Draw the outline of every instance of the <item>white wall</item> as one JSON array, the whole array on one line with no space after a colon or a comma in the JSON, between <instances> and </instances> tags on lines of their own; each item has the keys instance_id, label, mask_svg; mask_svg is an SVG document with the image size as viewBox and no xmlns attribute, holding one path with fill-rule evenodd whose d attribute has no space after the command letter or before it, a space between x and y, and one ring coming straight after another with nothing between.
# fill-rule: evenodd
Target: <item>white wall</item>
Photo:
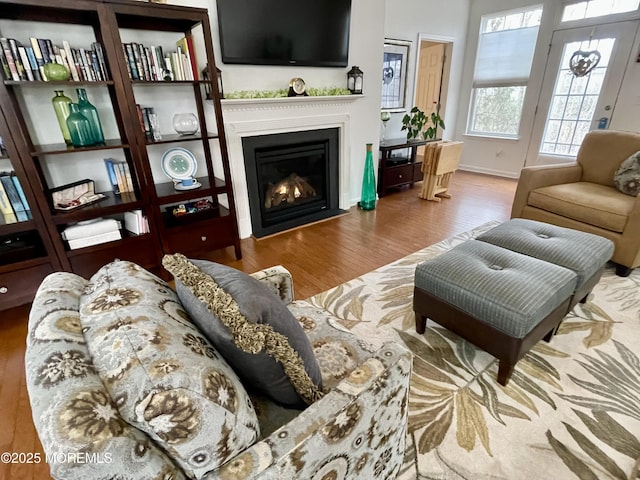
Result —
<instances>
[{"instance_id":1,"label":"white wall","mask_svg":"<svg viewBox=\"0 0 640 480\"><path fill-rule=\"evenodd\" d=\"M411 41L410 61L407 76L408 81L407 90L407 105L410 109L413 105L418 48L418 40L421 33L432 38L444 38L453 40L453 48L446 111L440 111L448 128L442 133L444 138L451 139L455 137L455 126L457 122L460 98L459 93L461 85L465 53L466 33L471 0L449 0L444 6L442 2L434 0L386 0L385 13L385 37ZM387 126L387 138L403 137L405 133L400 131L403 113L392 113L392 117Z\"/></svg>"},{"instance_id":2,"label":"white wall","mask_svg":"<svg viewBox=\"0 0 640 480\"><path fill-rule=\"evenodd\" d=\"M553 34L555 22L561 10L561 3L556 0L474 0L471 4L468 35L465 50L467 54L465 59L458 112L458 120L455 133L456 138L465 142L460 165L461 169L509 177L517 178L526 161L538 98L542 84L549 45ZM543 3L543 15L524 105L519 138L514 140L473 136L465 134L467 114L468 114L480 22L483 15ZM640 93L637 88L640 83L640 64L634 61L640 49L640 39L636 38L634 49L625 76L614 114L609 128L627 130L640 131L640 117L637 113L640 105Z\"/></svg>"}]
</instances>

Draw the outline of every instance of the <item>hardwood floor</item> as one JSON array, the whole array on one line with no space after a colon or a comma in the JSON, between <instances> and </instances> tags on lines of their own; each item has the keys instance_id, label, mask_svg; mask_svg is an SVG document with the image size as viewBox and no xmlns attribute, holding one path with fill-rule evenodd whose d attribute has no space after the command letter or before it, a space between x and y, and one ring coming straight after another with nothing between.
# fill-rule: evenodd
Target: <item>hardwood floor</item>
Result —
<instances>
[{"instance_id":1,"label":"hardwood floor","mask_svg":"<svg viewBox=\"0 0 640 480\"><path fill-rule=\"evenodd\" d=\"M517 180L482 175L459 171L454 176L449 191L453 196L438 203L422 200L417 197L421 185L382 197L374 211L361 211L354 207L346 214L329 220L262 239L246 239L242 241L243 260L235 260L232 248L214 252L207 258L250 272L278 264L285 266L293 275L296 299L306 298L396 260L424 247L492 220L504 221L508 220ZM0 452L30 453L37 452L44 456L32 422L24 375L24 350L29 306L24 306L0 313ZM0 464L0 480L40 480L49 478L48 465L43 464Z\"/></svg>"}]
</instances>

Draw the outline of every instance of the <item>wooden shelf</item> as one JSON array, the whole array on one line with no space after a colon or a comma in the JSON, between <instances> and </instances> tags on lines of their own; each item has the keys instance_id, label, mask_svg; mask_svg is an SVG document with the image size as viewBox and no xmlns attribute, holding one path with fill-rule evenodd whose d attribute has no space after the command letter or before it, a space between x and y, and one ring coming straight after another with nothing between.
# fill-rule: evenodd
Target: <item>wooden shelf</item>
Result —
<instances>
[{"instance_id":1,"label":"wooden shelf","mask_svg":"<svg viewBox=\"0 0 640 480\"><path fill-rule=\"evenodd\" d=\"M35 157L43 155L53 155L75 153L100 150L116 149L129 148L129 145L124 143L119 139L109 139L103 144L99 144L83 147L77 147L69 146L63 143L40 145L34 145L35 150L30 152L31 157Z\"/></svg>"},{"instance_id":2,"label":"wooden shelf","mask_svg":"<svg viewBox=\"0 0 640 480\"><path fill-rule=\"evenodd\" d=\"M140 31L144 31L145 43L157 39L156 45L170 45L195 31L192 37L200 64L208 64L210 79L216 70L208 9L155 4L131 0L86 1L82 0L0 0L0 19L4 21L2 34L27 46L30 37L50 38L55 45L61 45L68 27L69 39L78 37L77 32L90 31L86 41L101 42L107 81L0 81L0 135L5 141L13 167L22 185L34 218L28 222L0 226L0 236L32 231L42 240L42 256L0 267L0 282L21 283L20 291L11 297L11 306L27 301L46 274L55 270L67 270L88 278L104 264L116 258L129 260L160 275L169 276L161 267L162 256L178 247L186 254L233 246L239 259L241 254L227 146L217 135L225 128L215 83L209 80L154 81L130 79L128 68L129 62L123 44L141 41ZM52 114L40 115L39 109L54 89L77 87L102 87L99 93L110 101L110 108L102 101L99 112L115 120L118 138L109 138L104 144L75 148L62 143L43 144L36 141L41 135L35 133L59 127ZM76 182L74 169L100 173L95 178L105 180L106 170L99 152L122 159L128 165L136 193L117 195L110 191L105 193L107 198L71 211L57 211L52 208L50 190L59 184ZM122 239L71 251L60 234L69 224L105 217L123 220L125 211L141 210L148 220L151 233L137 236L125 234ZM141 130L136 103L156 103L160 111L175 92L194 105L201 131L194 135L165 134L160 141L150 141ZM200 188L188 191L175 191L172 182L154 183L154 172L160 150L151 146L177 144L183 142L202 148ZM209 198L216 208L215 214L190 219L188 226L170 226L164 220L164 207L199 198ZM70 155L63 170L54 171L63 162L49 156ZM217 195L226 195L231 209L218 206ZM30 288L23 287L22 272L28 277ZM35 100L25 101L24 87ZM16 20L27 22L27 28L11 22ZM64 28L52 29L52 22ZM209 89L213 98L204 98Z\"/></svg>"}]
</instances>

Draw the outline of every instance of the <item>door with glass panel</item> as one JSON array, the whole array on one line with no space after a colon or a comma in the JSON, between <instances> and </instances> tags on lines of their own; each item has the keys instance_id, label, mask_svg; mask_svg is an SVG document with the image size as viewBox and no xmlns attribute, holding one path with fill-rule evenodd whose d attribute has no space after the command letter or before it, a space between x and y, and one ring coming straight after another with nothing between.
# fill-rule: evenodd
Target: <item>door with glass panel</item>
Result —
<instances>
[{"instance_id":1,"label":"door with glass panel","mask_svg":"<svg viewBox=\"0 0 640 480\"><path fill-rule=\"evenodd\" d=\"M527 159L528 165L568 162L574 160L582 140L588 131L600 128L607 128L615 111L615 105L638 25L638 20L555 31L553 37L548 59ZM578 74L584 73L583 69L594 63L599 56L596 66L585 75L576 75L569 66L573 65Z\"/></svg>"}]
</instances>

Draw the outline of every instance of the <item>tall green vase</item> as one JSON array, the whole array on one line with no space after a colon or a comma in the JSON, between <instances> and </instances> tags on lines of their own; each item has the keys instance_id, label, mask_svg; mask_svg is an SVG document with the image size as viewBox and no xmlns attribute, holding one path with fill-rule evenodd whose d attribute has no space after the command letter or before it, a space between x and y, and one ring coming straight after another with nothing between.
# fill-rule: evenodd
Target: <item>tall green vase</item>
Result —
<instances>
[{"instance_id":1,"label":"tall green vase","mask_svg":"<svg viewBox=\"0 0 640 480\"><path fill-rule=\"evenodd\" d=\"M372 144L366 144L366 154L363 179L362 187L361 200L358 205L362 210L373 210L376 206L376 190L375 175L373 161Z\"/></svg>"},{"instance_id":2,"label":"tall green vase","mask_svg":"<svg viewBox=\"0 0 640 480\"><path fill-rule=\"evenodd\" d=\"M97 110L88 100L86 90L83 88L77 88L78 102L79 112L88 119L91 125L91 127L94 143L104 143L104 136L99 116Z\"/></svg>"},{"instance_id":3,"label":"tall green vase","mask_svg":"<svg viewBox=\"0 0 640 480\"><path fill-rule=\"evenodd\" d=\"M67 145L72 145L72 139L67 125L66 120L70 113L70 105L72 101L69 97L65 96L63 90L57 90L54 97L52 99L52 103L64 140Z\"/></svg>"}]
</instances>

